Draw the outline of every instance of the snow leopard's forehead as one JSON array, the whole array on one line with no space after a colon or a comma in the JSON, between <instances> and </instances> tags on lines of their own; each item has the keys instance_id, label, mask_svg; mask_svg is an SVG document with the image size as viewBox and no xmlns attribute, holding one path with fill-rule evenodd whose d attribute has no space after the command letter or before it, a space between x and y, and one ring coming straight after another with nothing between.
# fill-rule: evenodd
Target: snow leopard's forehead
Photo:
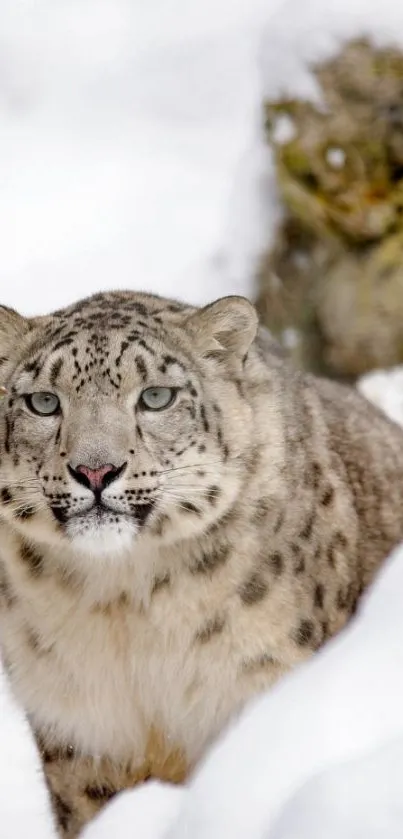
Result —
<instances>
[{"instance_id":1,"label":"snow leopard's forehead","mask_svg":"<svg viewBox=\"0 0 403 839\"><path fill-rule=\"evenodd\" d=\"M145 319L148 326L152 320L157 324L161 324L169 317L195 310L182 303L150 294L130 291L111 292L100 292L53 313L53 317L79 328L89 328L99 326L112 326L113 329L126 328L134 321Z\"/></svg>"},{"instance_id":2,"label":"snow leopard's forehead","mask_svg":"<svg viewBox=\"0 0 403 839\"><path fill-rule=\"evenodd\" d=\"M16 380L21 388L35 383L35 387L55 386L63 380L63 371L68 374L68 380L73 394L79 394L87 386L92 384L103 390L119 390L129 370L142 382L147 382L150 373L165 375L169 367L184 368L191 344L186 341L186 333L183 327L188 316L193 311L190 307L151 295L128 292L111 292L95 295L42 319L25 356L16 370Z\"/></svg>"}]
</instances>

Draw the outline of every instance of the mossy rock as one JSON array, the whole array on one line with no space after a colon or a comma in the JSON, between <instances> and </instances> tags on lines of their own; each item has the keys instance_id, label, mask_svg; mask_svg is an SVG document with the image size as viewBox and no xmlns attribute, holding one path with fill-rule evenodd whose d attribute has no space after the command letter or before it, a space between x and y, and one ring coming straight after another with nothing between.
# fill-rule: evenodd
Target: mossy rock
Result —
<instances>
[{"instance_id":1,"label":"mossy rock","mask_svg":"<svg viewBox=\"0 0 403 839\"><path fill-rule=\"evenodd\" d=\"M332 371L341 371L345 376L356 377L377 367L392 367L403 360L403 232L399 232L360 252L346 252L329 264L325 273L315 287L315 308L322 335L322 349L325 366Z\"/></svg>"},{"instance_id":2,"label":"mossy rock","mask_svg":"<svg viewBox=\"0 0 403 839\"><path fill-rule=\"evenodd\" d=\"M287 351L298 366L320 373L328 373L322 362L322 341L316 318L314 294L317 274L320 269L321 256L327 258L327 253L321 253L320 241L290 218L280 227L273 250L263 259L258 278L259 292L257 302L257 308L261 319L270 329L279 342Z\"/></svg>"},{"instance_id":3,"label":"mossy rock","mask_svg":"<svg viewBox=\"0 0 403 839\"><path fill-rule=\"evenodd\" d=\"M259 275L259 309L263 320L279 338L295 333L293 354L302 366L341 377L355 376L374 367L403 362L403 287L400 268L403 236L403 54L394 48L377 49L364 39L347 44L337 57L313 69L322 92L323 105L288 99L265 102L266 132L273 154L279 192L285 207L285 219L278 232L274 247L263 261Z\"/></svg>"}]
</instances>

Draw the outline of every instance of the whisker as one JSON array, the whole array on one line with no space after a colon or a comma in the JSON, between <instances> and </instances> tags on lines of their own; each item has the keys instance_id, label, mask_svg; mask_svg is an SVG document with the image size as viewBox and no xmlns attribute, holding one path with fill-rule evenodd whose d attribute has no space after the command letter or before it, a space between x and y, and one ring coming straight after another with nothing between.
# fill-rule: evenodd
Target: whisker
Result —
<instances>
[{"instance_id":1,"label":"whisker","mask_svg":"<svg viewBox=\"0 0 403 839\"><path fill-rule=\"evenodd\" d=\"M178 484L174 484L161 487L162 491L170 492L172 490L177 490L186 492L201 493L209 492L209 495L221 495L221 489L217 487L217 489L204 486L200 487L183 484Z\"/></svg>"},{"instance_id":2,"label":"whisker","mask_svg":"<svg viewBox=\"0 0 403 839\"><path fill-rule=\"evenodd\" d=\"M188 513L189 511L185 504L178 503L178 508L183 510ZM200 512L202 512L201 510Z\"/></svg>"},{"instance_id":3,"label":"whisker","mask_svg":"<svg viewBox=\"0 0 403 839\"><path fill-rule=\"evenodd\" d=\"M10 498L4 499L3 503L4 505L13 504L24 504L32 501L36 501L40 500L43 501L43 496L37 493L24 493L23 497L13 496Z\"/></svg>"},{"instance_id":4,"label":"whisker","mask_svg":"<svg viewBox=\"0 0 403 839\"><path fill-rule=\"evenodd\" d=\"M14 496L9 499L4 499L2 505L4 507L11 507L17 510L18 509L26 507L28 505L35 504L36 508L38 506L45 508L47 506L42 494L35 492L28 492L23 494L23 496L17 497Z\"/></svg>"},{"instance_id":5,"label":"whisker","mask_svg":"<svg viewBox=\"0 0 403 839\"><path fill-rule=\"evenodd\" d=\"M165 498L178 498L185 499L186 497L189 493L188 493L187 489L182 491L180 490L175 491L175 487L167 490L160 493L160 496L162 496Z\"/></svg>"},{"instance_id":6,"label":"whisker","mask_svg":"<svg viewBox=\"0 0 403 839\"><path fill-rule=\"evenodd\" d=\"M206 499L201 493L191 492L190 493L186 491L187 492L177 492L179 493L172 492L164 493L162 497L167 500L181 501L185 501L189 499L198 500L202 503L204 503ZM219 495L214 495L213 498L219 498Z\"/></svg>"},{"instance_id":7,"label":"whisker","mask_svg":"<svg viewBox=\"0 0 403 839\"><path fill-rule=\"evenodd\" d=\"M157 474L168 474L174 472L183 471L191 469L205 469L210 466L223 465L223 460L216 460L205 463L201 462L189 464L177 467L173 467L168 469L162 470L158 470Z\"/></svg>"},{"instance_id":8,"label":"whisker","mask_svg":"<svg viewBox=\"0 0 403 839\"><path fill-rule=\"evenodd\" d=\"M18 516L19 514L24 512L29 507L33 507L35 512L36 513L40 512L46 509L46 505L31 502L27 502L19 505L4 505L0 506L0 513L8 509L14 514Z\"/></svg>"},{"instance_id":9,"label":"whisker","mask_svg":"<svg viewBox=\"0 0 403 839\"><path fill-rule=\"evenodd\" d=\"M3 502L4 506L10 505L19 506L29 503L34 502L44 502L43 496L36 494L24 494L24 496L19 498L17 497L13 497L9 499L5 499Z\"/></svg>"},{"instance_id":10,"label":"whisker","mask_svg":"<svg viewBox=\"0 0 403 839\"><path fill-rule=\"evenodd\" d=\"M36 478L20 478L18 479L11 479L6 481L1 485L4 487L21 487L22 489L26 486L41 486L40 481Z\"/></svg>"}]
</instances>

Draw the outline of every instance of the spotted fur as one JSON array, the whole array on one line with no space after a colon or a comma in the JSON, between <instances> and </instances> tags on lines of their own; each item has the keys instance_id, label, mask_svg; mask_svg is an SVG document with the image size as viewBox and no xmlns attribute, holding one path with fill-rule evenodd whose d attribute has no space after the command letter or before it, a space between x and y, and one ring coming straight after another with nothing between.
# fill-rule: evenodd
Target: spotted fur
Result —
<instances>
[{"instance_id":1,"label":"spotted fur","mask_svg":"<svg viewBox=\"0 0 403 839\"><path fill-rule=\"evenodd\" d=\"M146 294L115 292L96 295L50 316L28 320L7 309L0 309L0 382L8 391L0 400L0 622L2 655L16 694L25 709L38 741L60 835L69 839L118 791L153 777L181 783L229 718L255 693L274 682L344 626L388 551L403 537L403 433L354 391L292 371L257 326L254 309L242 298L226 298L200 310ZM141 391L150 385L174 388L176 397L167 409L152 413L141 406ZM115 470L102 495L93 493L77 470L83 464L92 469L108 463ZM57 394L61 411L49 417L33 415L24 395L44 391Z\"/></svg>"}]
</instances>

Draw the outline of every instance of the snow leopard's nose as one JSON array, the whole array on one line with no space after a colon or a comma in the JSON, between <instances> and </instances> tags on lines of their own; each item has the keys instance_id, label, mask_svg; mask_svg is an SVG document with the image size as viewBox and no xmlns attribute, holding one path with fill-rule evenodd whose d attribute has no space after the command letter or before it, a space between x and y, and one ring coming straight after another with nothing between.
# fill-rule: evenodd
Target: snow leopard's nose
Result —
<instances>
[{"instance_id":1,"label":"snow leopard's nose","mask_svg":"<svg viewBox=\"0 0 403 839\"><path fill-rule=\"evenodd\" d=\"M124 463L118 467L112 464L105 464L96 468L92 468L86 465L80 464L75 468L70 465L67 466L70 474L77 482L96 493L102 492L105 488L119 477L128 464Z\"/></svg>"}]
</instances>

